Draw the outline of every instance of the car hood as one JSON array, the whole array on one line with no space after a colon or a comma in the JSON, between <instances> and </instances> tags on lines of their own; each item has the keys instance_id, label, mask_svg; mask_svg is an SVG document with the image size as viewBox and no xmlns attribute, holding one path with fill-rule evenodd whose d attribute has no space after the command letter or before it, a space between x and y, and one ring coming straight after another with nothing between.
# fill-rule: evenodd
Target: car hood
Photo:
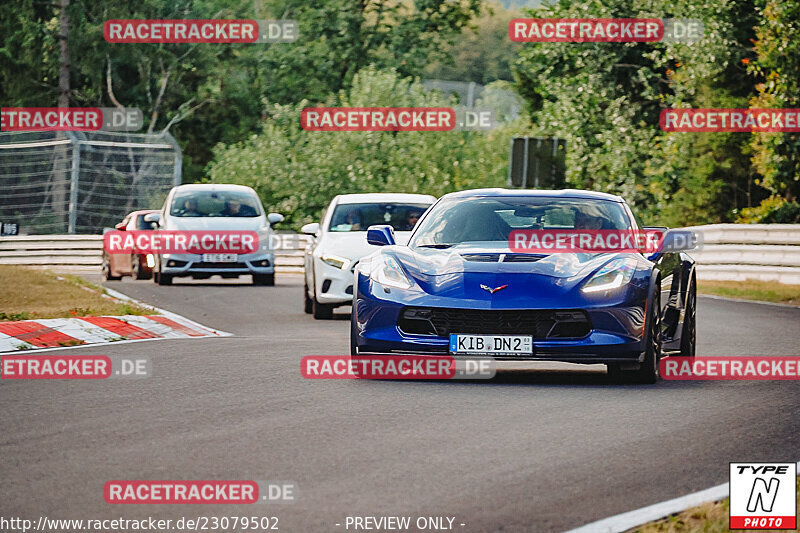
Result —
<instances>
[{"instance_id":1,"label":"car hood","mask_svg":"<svg viewBox=\"0 0 800 533\"><path fill-rule=\"evenodd\" d=\"M499 303L506 300L522 306L519 297L528 298L530 294L536 294L540 301L551 299L555 303L561 297L574 289L603 265L617 257L636 255L615 253L589 254L559 253L548 255L522 254L514 253L506 247L478 246L462 246L446 249L413 249L403 246L392 247L391 253L401 261L406 271L423 291L430 295L471 299ZM491 289L507 285L510 290L501 289L495 294L489 293L483 285ZM506 254L505 260L510 256L518 262L499 261L501 254ZM520 261L521 254L530 257Z\"/></svg>"},{"instance_id":2,"label":"car hood","mask_svg":"<svg viewBox=\"0 0 800 533\"><path fill-rule=\"evenodd\" d=\"M396 247L394 251L411 273L418 273L425 276L448 275L456 273L484 272L539 274L559 278L567 278L581 275L584 271L591 272L614 257L623 254L607 253L557 253L548 255L513 252L507 247L472 245L460 245L446 249Z\"/></svg>"},{"instance_id":3,"label":"car hood","mask_svg":"<svg viewBox=\"0 0 800 533\"><path fill-rule=\"evenodd\" d=\"M354 261L358 260L378 250L380 247L368 244L366 238L366 232L360 231L355 232L329 232L325 233L318 249L319 253L330 253ZM398 243L402 245L407 243L411 232L403 231L395 232L395 237Z\"/></svg>"}]
</instances>

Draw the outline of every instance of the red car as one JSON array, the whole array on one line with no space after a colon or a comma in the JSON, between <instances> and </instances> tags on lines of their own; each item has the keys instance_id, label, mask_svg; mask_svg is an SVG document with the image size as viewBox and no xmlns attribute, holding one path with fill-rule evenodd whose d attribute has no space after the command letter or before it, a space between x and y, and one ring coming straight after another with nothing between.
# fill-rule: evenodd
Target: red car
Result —
<instances>
[{"instance_id":1,"label":"red car","mask_svg":"<svg viewBox=\"0 0 800 533\"><path fill-rule=\"evenodd\" d=\"M151 279L153 272L154 259L152 255L144 254L108 253L104 244L102 267L103 279L108 280L118 280L127 275L131 276L135 279ZM116 230L124 231L139 230L153 230L152 224L143 220L147 214L159 212L157 210L140 210L129 213L120 223L115 226Z\"/></svg>"}]
</instances>

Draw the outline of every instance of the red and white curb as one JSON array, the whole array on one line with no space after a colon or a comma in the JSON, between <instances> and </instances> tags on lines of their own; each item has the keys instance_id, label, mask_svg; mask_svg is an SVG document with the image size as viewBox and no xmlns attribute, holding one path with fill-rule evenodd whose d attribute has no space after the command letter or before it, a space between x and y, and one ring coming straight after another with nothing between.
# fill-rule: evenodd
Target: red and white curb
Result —
<instances>
[{"instance_id":1,"label":"red and white curb","mask_svg":"<svg viewBox=\"0 0 800 533\"><path fill-rule=\"evenodd\" d=\"M232 334L209 328L180 315L139 302L123 294L107 289L108 295L120 300L134 302L140 306L151 309L160 313L151 315L135 315L64 318L0 322L0 353L25 352L100 344L165 339L223 337Z\"/></svg>"},{"instance_id":2,"label":"red and white curb","mask_svg":"<svg viewBox=\"0 0 800 533\"><path fill-rule=\"evenodd\" d=\"M664 518L704 504L721 500L729 497L729 483L725 483L704 490L666 501L610 517L568 531L565 533L621 533L650 522ZM800 468L800 461L797 466Z\"/></svg>"}]
</instances>

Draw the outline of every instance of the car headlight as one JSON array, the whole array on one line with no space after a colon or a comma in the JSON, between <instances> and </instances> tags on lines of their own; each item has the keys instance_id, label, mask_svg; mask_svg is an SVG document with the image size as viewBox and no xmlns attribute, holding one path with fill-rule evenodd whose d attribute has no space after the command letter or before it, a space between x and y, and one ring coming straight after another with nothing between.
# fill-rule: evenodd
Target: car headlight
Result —
<instances>
[{"instance_id":1,"label":"car headlight","mask_svg":"<svg viewBox=\"0 0 800 533\"><path fill-rule=\"evenodd\" d=\"M637 263L635 259L631 258L618 258L609 262L594 274L582 287L581 291L587 293L593 293L617 289L627 284L631 279L636 269Z\"/></svg>"},{"instance_id":2,"label":"car headlight","mask_svg":"<svg viewBox=\"0 0 800 533\"><path fill-rule=\"evenodd\" d=\"M381 256L373 261L370 277L372 281L379 283L384 286L405 289L411 288L412 284L404 272L397 259L390 256Z\"/></svg>"},{"instance_id":3,"label":"car headlight","mask_svg":"<svg viewBox=\"0 0 800 533\"><path fill-rule=\"evenodd\" d=\"M349 263L348 259L333 255L326 254L321 256L321 261L329 265L339 269L344 269L345 265Z\"/></svg>"}]
</instances>

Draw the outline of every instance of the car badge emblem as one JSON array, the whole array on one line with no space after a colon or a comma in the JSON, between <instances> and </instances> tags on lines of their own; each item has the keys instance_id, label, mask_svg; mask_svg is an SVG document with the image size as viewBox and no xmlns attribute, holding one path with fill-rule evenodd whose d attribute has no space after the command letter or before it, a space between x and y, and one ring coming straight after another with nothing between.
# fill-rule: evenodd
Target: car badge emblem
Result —
<instances>
[{"instance_id":1,"label":"car badge emblem","mask_svg":"<svg viewBox=\"0 0 800 533\"><path fill-rule=\"evenodd\" d=\"M494 293L503 289L507 288L508 285L502 285L495 288L492 288L486 285L482 284L479 286L484 290L485 290L491 294L495 294Z\"/></svg>"}]
</instances>

